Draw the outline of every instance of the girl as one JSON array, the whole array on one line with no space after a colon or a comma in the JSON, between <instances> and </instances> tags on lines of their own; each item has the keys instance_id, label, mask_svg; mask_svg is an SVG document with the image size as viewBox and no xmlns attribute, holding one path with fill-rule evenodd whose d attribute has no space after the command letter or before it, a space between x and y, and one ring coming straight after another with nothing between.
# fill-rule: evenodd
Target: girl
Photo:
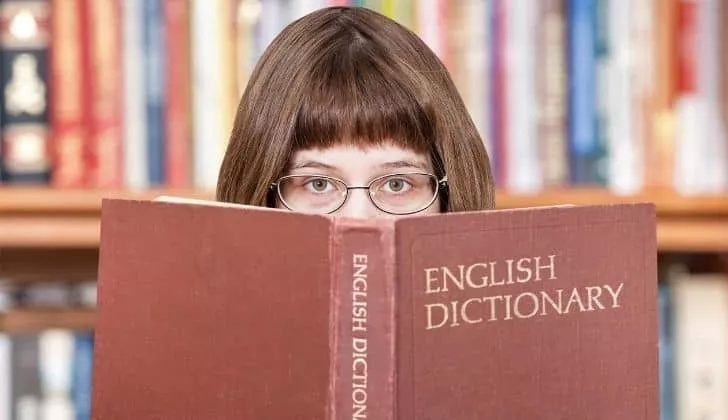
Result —
<instances>
[{"instance_id":1,"label":"girl","mask_svg":"<svg viewBox=\"0 0 728 420\"><path fill-rule=\"evenodd\" d=\"M332 7L315 11L289 25L275 38L259 60L239 104L231 136L220 170L217 191L217 201L284 208L296 211L321 213L364 218L438 212L450 212L489 209L494 207L494 186L488 156L483 143L444 65L418 36L393 20L366 8Z\"/></svg>"}]
</instances>

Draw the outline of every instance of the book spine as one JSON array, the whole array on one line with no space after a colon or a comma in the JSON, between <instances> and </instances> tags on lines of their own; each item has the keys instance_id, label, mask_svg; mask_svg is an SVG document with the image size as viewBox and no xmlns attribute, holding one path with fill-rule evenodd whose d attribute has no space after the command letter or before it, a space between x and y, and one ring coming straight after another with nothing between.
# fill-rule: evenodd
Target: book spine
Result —
<instances>
[{"instance_id":1,"label":"book spine","mask_svg":"<svg viewBox=\"0 0 728 420\"><path fill-rule=\"evenodd\" d=\"M11 375L10 383L12 408L11 409L11 419L36 419L40 418L42 399L42 392L39 371L40 363L38 334L33 333L11 334Z\"/></svg>"},{"instance_id":2,"label":"book spine","mask_svg":"<svg viewBox=\"0 0 728 420\"><path fill-rule=\"evenodd\" d=\"M493 149L490 155L492 162L495 181L499 187L505 187L507 183L506 175L507 169L507 122L509 117L507 110L507 83L508 77L506 65L506 33L507 5L506 0L493 0L490 18L490 35L491 67L490 71L491 83L491 93L490 100L492 145Z\"/></svg>"},{"instance_id":3,"label":"book spine","mask_svg":"<svg viewBox=\"0 0 728 420\"><path fill-rule=\"evenodd\" d=\"M677 51L675 55L676 65L676 95L674 104L676 132L675 137L675 170L673 174L674 189L683 194L691 194L702 191L701 181L705 172L703 167L704 129L700 121L701 109L698 92L699 70L700 64L697 52L700 38L698 17L700 3L690 0L679 0L676 9L676 21Z\"/></svg>"},{"instance_id":4,"label":"book spine","mask_svg":"<svg viewBox=\"0 0 728 420\"><path fill-rule=\"evenodd\" d=\"M331 258L335 265L331 296L331 349L328 419L394 419L395 378L395 295L392 230L383 228L358 226L348 222L338 222L335 227Z\"/></svg>"},{"instance_id":5,"label":"book spine","mask_svg":"<svg viewBox=\"0 0 728 420\"><path fill-rule=\"evenodd\" d=\"M190 5L188 0L165 0L164 8L167 45L166 55L169 65L166 70L167 96L165 107L165 165L167 186L174 188L184 188L191 186L191 127L189 123L190 119L190 61L189 57L190 39L189 27L190 11Z\"/></svg>"},{"instance_id":6,"label":"book spine","mask_svg":"<svg viewBox=\"0 0 728 420\"><path fill-rule=\"evenodd\" d=\"M536 10L529 0L509 0L508 5L506 29L506 44L507 92L506 109L509 116L506 141L508 149L506 165L507 167L506 188L515 193L531 193L541 190L543 182L537 137L537 112L536 79L537 75L535 63L536 44Z\"/></svg>"},{"instance_id":7,"label":"book spine","mask_svg":"<svg viewBox=\"0 0 728 420\"><path fill-rule=\"evenodd\" d=\"M219 118L221 119L220 124L223 131L217 142L219 159L223 156L228 144L230 134L233 128L234 118L238 100L235 87L236 81L237 64L235 57L235 17L233 3L228 0L218 0L219 19L217 28L220 45L220 89L221 112Z\"/></svg>"},{"instance_id":8,"label":"book spine","mask_svg":"<svg viewBox=\"0 0 728 420\"><path fill-rule=\"evenodd\" d=\"M144 76L146 81L145 90L145 103L147 126L147 159L149 182L150 186L161 186L165 183L164 152L164 139L165 75L165 48L164 25L162 7L162 0L145 0L143 4L143 22L144 64Z\"/></svg>"},{"instance_id":9,"label":"book spine","mask_svg":"<svg viewBox=\"0 0 728 420\"><path fill-rule=\"evenodd\" d=\"M219 139L225 137L224 129L221 123L223 86L221 78L221 42L217 28L222 20L218 2L211 2L207 0L191 0L191 37L192 77L192 129L193 182L195 188L206 189L214 189L223 152ZM261 13L265 13L271 2L266 2Z\"/></svg>"},{"instance_id":10,"label":"book spine","mask_svg":"<svg viewBox=\"0 0 728 420\"><path fill-rule=\"evenodd\" d=\"M0 378L7 378L7 379L0 381L0 420L11 420L11 409L12 405L11 396L11 381L12 375L11 352L11 338L10 334L4 332L0 332Z\"/></svg>"},{"instance_id":11,"label":"book spine","mask_svg":"<svg viewBox=\"0 0 728 420\"><path fill-rule=\"evenodd\" d=\"M728 353L728 285L724 274L684 272L676 275L672 280L671 298L673 302L674 338L674 371L676 419L715 419L728 418L728 401L725 397L728 384L728 378L725 366L725 358Z\"/></svg>"},{"instance_id":12,"label":"book spine","mask_svg":"<svg viewBox=\"0 0 728 420\"><path fill-rule=\"evenodd\" d=\"M146 83L143 70L144 58L144 52L142 35L143 17L143 5L142 0L123 0L122 5L123 44L122 49L124 96L123 118L124 134L124 183L126 188L133 189L143 189L149 187L149 179L147 161L147 125L144 95Z\"/></svg>"},{"instance_id":13,"label":"book spine","mask_svg":"<svg viewBox=\"0 0 728 420\"><path fill-rule=\"evenodd\" d=\"M46 184L50 182L51 164L49 141L49 110L48 67L50 6L47 0L39 1L0 1L0 79L2 86L0 113L0 133L2 140L0 144L3 170L3 180L10 183L23 183Z\"/></svg>"},{"instance_id":14,"label":"book spine","mask_svg":"<svg viewBox=\"0 0 728 420\"><path fill-rule=\"evenodd\" d=\"M652 153L648 157L646 174L648 178L647 182L649 186L667 190L672 187L675 156L675 135L673 103L675 96L675 58L677 46L676 39L677 26L676 21L676 0L658 0L655 6L656 20L655 18L656 32L655 64L656 78L654 112L652 132L655 134L649 140Z\"/></svg>"},{"instance_id":15,"label":"book spine","mask_svg":"<svg viewBox=\"0 0 728 420\"><path fill-rule=\"evenodd\" d=\"M541 154L543 183L546 187L565 186L568 181L568 173L566 135L566 86L567 76L566 72L565 25L564 0L547 0L540 4L540 21L537 38L540 48L536 48L538 59L537 68L542 70L537 71L540 109L539 120L540 145L539 150Z\"/></svg>"},{"instance_id":16,"label":"book spine","mask_svg":"<svg viewBox=\"0 0 728 420\"><path fill-rule=\"evenodd\" d=\"M53 43L50 52L50 84L52 93L50 104L50 116L53 129L53 137L51 142L54 167L52 182L54 186L77 188L84 186L84 165L83 146L85 142L83 91L83 79L81 56L81 47L83 42L80 29L80 15L78 11L81 6L81 0L51 0L51 32Z\"/></svg>"},{"instance_id":17,"label":"book spine","mask_svg":"<svg viewBox=\"0 0 728 420\"><path fill-rule=\"evenodd\" d=\"M94 185L92 181L95 176L99 164L95 146L91 135L93 128L92 107L96 82L96 78L91 76L94 72L93 48L94 38L91 12L93 5L93 0L79 0L80 2L76 10L79 22L80 41L79 45L80 55L80 71L83 82L81 93L81 101L82 111L80 120L83 134L83 141L81 152L83 173L82 180L82 186Z\"/></svg>"},{"instance_id":18,"label":"book spine","mask_svg":"<svg viewBox=\"0 0 728 420\"><path fill-rule=\"evenodd\" d=\"M238 8L236 14L237 21L235 27L236 35L235 46L237 74L236 88L238 99L243 95L255 63L256 45L256 29L259 18L258 14L246 12L252 7L255 0L237 0Z\"/></svg>"},{"instance_id":19,"label":"book spine","mask_svg":"<svg viewBox=\"0 0 728 420\"><path fill-rule=\"evenodd\" d=\"M570 177L573 185L600 184L595 169L595 163L598 152L599 139L597 129L597 23L597 0L570 0L568 8L569 30L568 38L569 60L569 140L570 162Z\"/></svg>"},{"instance_id":20,"label":"book spine","mask_svg":"<svg viewBox=\"0 0 728 420\"><path fill-rule=\"evenodd\" d=\"M90 180L90 187L117 188L123 186L123 154L122 107L123 103L122 90L122 69L121 56L118 52L122 46L121 41L121 7L120 0L95 0L89 3L90 21L92 36L90 42L92 62L94 70L89 76L94 78L91 105L90 103L91 121L90 143L94 157L98 163Z\"/></svg>"}]
</instances>

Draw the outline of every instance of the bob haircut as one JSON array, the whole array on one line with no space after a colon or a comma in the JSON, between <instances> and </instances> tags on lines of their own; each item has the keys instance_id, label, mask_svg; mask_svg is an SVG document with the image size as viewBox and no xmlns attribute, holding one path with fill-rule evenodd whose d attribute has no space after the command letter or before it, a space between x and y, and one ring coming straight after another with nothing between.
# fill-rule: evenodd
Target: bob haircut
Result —
<instances>
[{"instance_id":1,"label":"bob haircut","mask_svg":"<svg viewBox=\"0 0 728 420\"><path fill-rule=\"evenodd\" d=\"M275 37L256 65L238 106L232 131L220 170L216 194L217 200L259 206L271 206L271 184L285 174L294 152L302 149L321 148L339 144L350 144L363 147L387 142L429 155L437 177L448 176L448 184L442 208L444 212L483 210L494 208L494 183L487 151L448 72L440 60L417 35L395 21L369 9L343 6L319 9L291 23Z\"/></svg>"}]
</instances>

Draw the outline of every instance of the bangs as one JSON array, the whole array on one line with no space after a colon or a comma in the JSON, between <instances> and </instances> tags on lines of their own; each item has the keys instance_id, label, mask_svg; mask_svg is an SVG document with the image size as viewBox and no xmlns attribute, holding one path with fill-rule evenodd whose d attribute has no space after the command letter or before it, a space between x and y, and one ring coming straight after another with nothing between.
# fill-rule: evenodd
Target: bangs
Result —
<instances>
[{"instance_id":1,"label":"bangs","mask_svg":"<svg viewBox=\"0 0 728 420\"><path fill-rule=\"evenodd\" d=\"M422 153L432 153L435 140L435 118L431 105L422 100L425 96L419 90L415 75L402 70L389 57L388 53L357 37L347 40L344 35L326 47L320 61L313 66L309 82L304 91L295 123L292 143L294 151L309 148L323 148L339 144L349 144L362 147L390 143Z\"/></svg>"}]
</instances>

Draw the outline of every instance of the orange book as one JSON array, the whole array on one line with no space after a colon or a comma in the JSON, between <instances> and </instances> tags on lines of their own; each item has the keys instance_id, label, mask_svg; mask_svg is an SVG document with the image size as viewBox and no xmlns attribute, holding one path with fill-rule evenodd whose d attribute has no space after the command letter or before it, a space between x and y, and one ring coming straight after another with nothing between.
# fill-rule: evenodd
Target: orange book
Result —
<instances>
[{"instance_id":1,"label":"orange book","mask_svg":"<svg viewBox=\"0 0 728 420\"><path fill-rule=\"evenodd\" d=\"M650 203L580 207L572 206L413 216L386 220L355 220L228 204L187 201L116 200L103 201L92 413L94 419L148 418L441 420L446 419L523 419L658 420L658 338L655 209Z\"/></svg>"}]
</instances>

